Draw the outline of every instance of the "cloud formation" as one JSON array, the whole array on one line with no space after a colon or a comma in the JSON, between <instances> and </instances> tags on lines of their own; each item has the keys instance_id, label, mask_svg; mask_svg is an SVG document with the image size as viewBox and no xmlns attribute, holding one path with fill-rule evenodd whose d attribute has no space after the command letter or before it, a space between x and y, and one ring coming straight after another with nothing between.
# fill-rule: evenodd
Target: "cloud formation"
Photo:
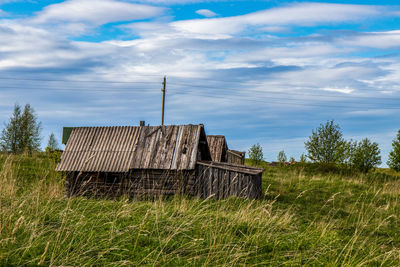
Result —
<instances>
[{"instance_id":1,"label":"cloud formation","mask_svg":"<svg viewBox=\"0 0 400 267\"><path fill-rule=\"evenodd\" d=\"M295 4L284 7L273 8L239 16L219 18L187 20L174 22L172 25L175 29L183 33L187 33L203 35L216 35L224 37L240 33L249 27L271 26L299 25L304 26L314 26L318 24L330 24L357 21L369 17L382 15L381 8L371 6L340 4L314 3L303 3L299 4Z\"/></svg>"},{"instance_id":2,"label":"cloud formation","mask_svg":"<svg viewBox=\"0 0 400 267\"><path fill-rule=\"evenodd\" d=\"M307 136L313 128L325 120L335 118L345 127L351 128L355 124L351 120L356 117L360 123L351 135L380 124L381 132L392 131L394 119L387 117L396 110L400 91L400 58L396 51L400 44L399 30L392 27L378 31L362 27L366 20L391 18L393 11L381 6L314 3L297 3L257 11L237 16L197 19L175 20L171 7L160 7L144 2L106 0L70 0L51 5L27 18L0 19L0 80L2 85L0 121L5 121L15 101L32 103L48 127L60 128L67 125L115 125L134 124L143 119L152 124L159 123L160 88L162 76L167 74L167 123L205 123L210 134L226 134L229 140L235 140L231 147L246 150L252 143L259 142L267 146L268 142L283 140L291 146L284 150L293 156L301 155L301 136ZM88 41L77 38L84 34L100 38ZM201 15L213 15L204 8ZM167 5L169 1L155 1ZM276 151L282 150L275 144ZM115 31L119 34L108 34Z\"/></svg>"},{"instance_id":3,"label":"cloud formation","mask_svg":"<svg viewBox=\"0 0 400 267\"><path fill-rule=\"evenodd\" d=\"M163 8L147 5L137 4L111 0L98 0L94 1L88 0L69 0L57 4L53 4L46 7L38 13L36 17L31 20L34 23L42 24L57 23L88 23L95 26L101 25L112 22L127 21L139 20L154 17L161 14L165 8Z\"/></svg>"},{"instance_id":4,"label":"cloud formation","mask_svg":"<svg viewBox=\"0 0 400 267\"><path fill-rule=\"evenodd\" d=\"M210 10L206 9L199 9L201 10L197 10L196 13L205 17L215 17L217 14Z\"/></svg>"}]
</instances>

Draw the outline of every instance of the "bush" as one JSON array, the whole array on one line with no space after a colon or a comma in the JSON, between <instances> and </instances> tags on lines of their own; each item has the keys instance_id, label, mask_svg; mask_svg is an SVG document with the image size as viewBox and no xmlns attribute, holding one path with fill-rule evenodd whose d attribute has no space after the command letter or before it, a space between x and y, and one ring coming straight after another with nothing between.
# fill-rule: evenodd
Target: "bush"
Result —
<instances>
[{"instance_id":1,"label":"bush","mask_svg":"<svg viewBox=\"0 0 400 267\"><path fill-rule=\"evenodd\" d=\"M62 151L60 150L53 150L49 147L47 147L46 146L45 151L47 154L48 158L52 160L56 163L59 163L61 160Z\"/></svg>"},{"instance_id":2,"label":"bush","mask_svg":"<svg viewBox=\"0 0 400 267\"><path fill-rule=\"evenodd\" d=\"M54 133L51 133L49 137L48 144L47 146L51 152L52 151L60 150L60 148L58 142L55 137Z\"/></svg>"},{"instance_id":3,"label":"bush","mask_svg":"<svg viewBox=\"0 0 400 267\"><path fill-rule=\"evenodd\" d=\"M393 140L392 145L392 150L389 155L389 160L388 158L387 164L390 168L396 171L400 171L400 129L397 134L397 138Z\"/></svg>"},{"instance_id":4,"label":"bush","mask_svg":"<svg viewBox=\"0 0 400 267\"><path fill-rule=\"evenodd\" d=\"M249 159L253 161L254 163L259 164L263 159L263 155L262 148L258 142L257 144L255 144L250 148L248 152L249 156Z\"/></svg>"},{"instance_id":5,"label":"bush","mask_svg":"<svg viewBox=\"0 0 400 267\"><path fill-rule=\"evenodd\" d=\"M2 150L16 154L19 154L27 152L31 154L34 152L39 151L40 147L40 141L41 139L40 134L41 128L41 124L38 120L34 110L29 104L26 104L23 110L21 108L18 104L16 104L12 115L9 121L6 125L5 129L3 129L0 138L0 146Z\"/></svg>"},{"instance_id":6,"label":"bush","mask_svg":"<svg viewBox=\"0 0 400 267\"><path fill-rule=\"evenodd\" d=\"M283 164L287 161L287 158L285 153L283 150L279 152L277 157L277 161L282 165Z\"/></svg>"},{"instance_id":7,"label":"bush","mask_svg":"<svg viewBox=\"0 0 400 267\"><path fill-rule=\"evenodd\" d=\"M321 124L317 129L312 131L312 134L307 142L305 142L305 146L308 153L308 157L314 162L323 163L344 163L348 156L349 143L344 140L343 135L340 129L339 125L335 124L333 120L331 121L327 121L325 125Z\"/></svg>"},{"instance_id":8,"label":"bush","mask_svg":"<svg viewBox=\"0 0 400 267\"><path fill-rule=\"evenodd\" d=\"M350 158L350 163L352 167L359 171L366 173L371 169L382 163L381 162L381 158L379 148L376 142L372 143L368 138L366 138L359 142L354 142L351 147Z\"/></svg>"}]
</instances>

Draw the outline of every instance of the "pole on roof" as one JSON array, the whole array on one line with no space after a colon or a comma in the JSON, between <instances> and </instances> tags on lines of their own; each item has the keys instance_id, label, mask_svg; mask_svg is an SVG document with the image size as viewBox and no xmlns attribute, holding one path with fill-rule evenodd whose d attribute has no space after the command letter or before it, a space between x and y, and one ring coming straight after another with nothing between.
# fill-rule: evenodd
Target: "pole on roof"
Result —
<instances>
[{"instance_id":1,"label":"pole on roof","mask_svg":"<svg viewBox=\"0 0 400 267\"><path fill-rule=\"evenodd\" d=\"M166 76L164 76L163 80L162 97L162 106L161 121L161 125L164 125L164 115L165 101L166 85Z\"/></svg>"}]
</instances>

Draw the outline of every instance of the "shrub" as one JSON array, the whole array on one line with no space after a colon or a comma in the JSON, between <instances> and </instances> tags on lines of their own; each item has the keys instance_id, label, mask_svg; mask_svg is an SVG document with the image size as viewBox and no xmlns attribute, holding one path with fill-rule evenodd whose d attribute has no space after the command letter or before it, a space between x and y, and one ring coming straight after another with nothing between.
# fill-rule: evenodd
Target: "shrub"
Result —
<instances>
[{"instance_id":1,"label":"shrub","mask_svg":"<svg viewBox=\"0 0 400 267\"><path fill-rule=\"evenodd\" d=\"M389 155L389 160L388 158L387 164L390 168L396 171L400 171L400 129L397 134L397 138L393 140L392 145L392 150Z\"/></svg>"},{"instance_id":2,"label":"shrub","mask_svg":"<svg viewBox=\"0 0 400 267\"><path fill-rule=\"evenodd\" d=\"M259 164L263 159L263 155L262 148L258 142L257 144L255 144L250 148L248 152L249 156L249 159L253 161L254 163Z\"/></svg>"},{"instance_id":3,"label":"shrub","mask_svg":"<svg viewBox=\"0 0 400 267\"><path fill-rule=\"evenodd\" d=\"M58 142L55 137L54 133L51 133L49 137L47 148L51 151L59 150L60 149L59 146Z\"/></svg>"},{"instance_id":4,"label":"shrub","mask_svg":"<svg viewBox=\"0 0 400 267\"><path fill-rule=\"evenodd\" d=\"M302 153L300 157L300 163L306 163L307 159L306 161L306 156Z\"/></svg>"},{"instance_id":5,"label":"shrub","mask_svg":"<svg viewBox=\"0 0 400 267\"><path fill-rule=\"evenodd\" d=\"M287 160L287 158L285 153L283 150L279 152L277 157L277 161L281 164L284 164Z\"/></svg>"},{"instance_id":6,"label":"shrub","mask_svg":"<svg viewBox=\"0 0 400 267\"><path fill-rule=\"evenodd\" d=\"M307 142L305 142L305 146L308 153L308 157L314 162L323 163L343 163L348 157L349 143L344 140L343 135L340 129L339 125L335 124L333 120L331 121L327 121L325 125L321 124L317 129L312 131L312 134Z\"/></svg>"},{"instance_id":7,"label":"shrub","mask_svg":"<svg viewBox=\"0 0 400 267\"><path fill-rule=\"evenodd\" d=\"M351 146L350 159L350 163L352 167L359 171L366 173L372 168L376 167L377 165L381 164L381 158L379 148L377 143L375 142L372 143L368 138L366 138L359 142L354 142Z\"/></svg>"},{"instance_id":8,"label":"shrub","mask_svg":"<svg viewBox=\"0 0 400 267\"><path fill-rule=\"evenodd\" d=\"M16 104L12 115L9 121L6 125L1 134L0 139L0 146L2 150L16 154L20 154L26 152L32 155L32 152L39 151L40 145L40 139L41 123L37 119L34 109L27 103L22 111L21 106Z\"/></svg>"}]
</instances>

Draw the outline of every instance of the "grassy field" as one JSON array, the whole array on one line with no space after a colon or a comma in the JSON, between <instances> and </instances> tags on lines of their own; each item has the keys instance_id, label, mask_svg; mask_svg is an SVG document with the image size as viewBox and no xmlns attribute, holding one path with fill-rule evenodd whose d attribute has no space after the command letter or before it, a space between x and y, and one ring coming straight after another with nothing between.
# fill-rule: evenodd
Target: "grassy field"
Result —
<instances>
[{"instance_id":1,"label":"grassy field","mask_svg":"<svg viewBox=\"0 0 400 267\"><path fill-rule=\"evenodd\" d=\"M65 199L62 176L54 172L55 163L43 154L31 157L25 156L0 156L0 266L15 265L75 266L90 265L167 265L171 266L194 265L249 265L294 266L298 265L329 266L380 266L400 266L400 221L399 216L400 176L385 170L379 170L369 174L325 174L302 167L266 168L263 178L263 191L266 197L261 200L245 200L233 198L221 201L192 199L177 196L167 200L137 201L122 198L117 200L100 200L84 198Z\"/></svg>"}]
</instances>

